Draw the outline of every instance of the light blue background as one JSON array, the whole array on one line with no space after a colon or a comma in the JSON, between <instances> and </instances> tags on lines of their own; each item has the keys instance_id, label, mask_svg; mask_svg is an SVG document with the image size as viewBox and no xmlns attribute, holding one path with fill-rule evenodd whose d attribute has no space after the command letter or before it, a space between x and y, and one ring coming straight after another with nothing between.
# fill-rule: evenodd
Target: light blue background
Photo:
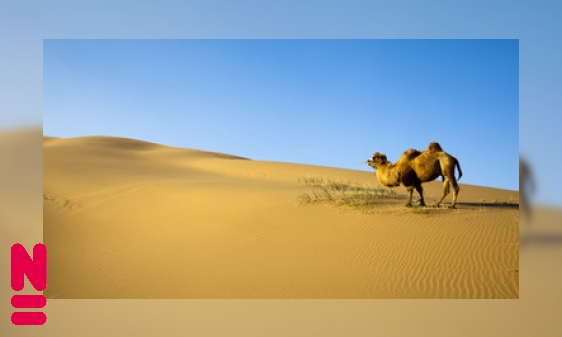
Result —
<instances>
[{"instance_id":1,"label":"light blue background","mask_svg":"<svg viewBox=\"0 0 562 337\"><path fill-rule=\"evenodd\" d=\"M68 1L19 1L0 4L0 74L1 78L0 121L1 129L11 129L23 126L40 124L42 120L43 96L42 83L43 39L94 38L301 38L439 39L482 38L519 39L520 55L520 90L519 97L520 119L520 153L531 162L539 187L534 199L540 204L562 205L561 182L552 178L561 165L557 153L560 147L561 73L559 62L562 58L560 47L561 36L560 17L562 3L553 2L471 1L458 4L445 1L396 1L390 2L356 1L287 1L277 4L260 1L239 1L235 2L199 1L186 3L181 1L138 2L121 4L110 1L99 1L88 4L80 4ZM488 167L493 170L502 168Z\"/></svg>"}]
</instances>

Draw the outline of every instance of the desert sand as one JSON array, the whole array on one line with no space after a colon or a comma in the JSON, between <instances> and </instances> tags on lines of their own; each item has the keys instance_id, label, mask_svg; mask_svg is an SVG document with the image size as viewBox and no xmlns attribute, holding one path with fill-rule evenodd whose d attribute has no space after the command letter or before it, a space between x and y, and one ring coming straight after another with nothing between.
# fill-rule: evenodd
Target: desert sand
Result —
<instances>
[{"instance_id":1,"label":"desert sand","mask_svg":"<svg viewBox=\"0 0 562 337\"><path fill-rule=\"evenodd\" d=\"M43 241L49 249L48 285L44 293L48 299L233 299L301 299L490 298L519 299L519 192L462 184L456 209L413 209L405 208L406 188L395 188L396 196L362 209L325 202L302 203L299 196L312 190L298 181L304 177L318 177L361 184L377 184L373 172L359 171L292 163L269 162L198 150L178 148L118 137L93 137L65 138L43 137ZM439 198L442 182L424 183L426 201L430 204ZM451 203L450 195L443 202Z\"/></svg>"}]
</instances>

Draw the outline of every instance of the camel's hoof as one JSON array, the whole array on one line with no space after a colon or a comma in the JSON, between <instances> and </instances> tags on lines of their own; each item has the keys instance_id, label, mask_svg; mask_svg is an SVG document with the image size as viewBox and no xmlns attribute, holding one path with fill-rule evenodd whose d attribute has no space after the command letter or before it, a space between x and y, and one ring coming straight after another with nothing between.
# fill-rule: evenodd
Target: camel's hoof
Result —
<instances>
[{"instance_id":1,"label":"camel's hoof","mask_svg":"<svg viewBox=\"0 0 562 337\"><path fill-rule=\"evenodd\" d=\"M451 209L456 209L456 205L449 205L448 208Z\"/></svg>"},{"instance_id":2,"label":"camel's hoof","mask_svg":"<svg viewBox=\"0 0 562 337\"><path fill-rule=\"evenodd\" d=\"M413 207L412 204L413 203L408 203L404 205L407 207Z\"/></svg>"}]
</instances>

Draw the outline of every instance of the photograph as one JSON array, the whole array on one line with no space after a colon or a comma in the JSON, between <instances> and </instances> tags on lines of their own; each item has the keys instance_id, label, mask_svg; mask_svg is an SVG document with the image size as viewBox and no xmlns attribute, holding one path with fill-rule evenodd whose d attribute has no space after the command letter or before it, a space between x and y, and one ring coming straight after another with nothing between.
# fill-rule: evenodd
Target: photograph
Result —
<instances>
[{"instance_id":1,"label":"photograph","mask_svg":"<svg viewBox=\"0 0 562 337\"><path fill-rule=\"evenodd\" d=\"M43 39L43 242L48 248L48 284L43 293L49 299L519 299L519 226L526 213L524 194L520 202L519 107L519 39Z\"/></svg>"}]
</instances>

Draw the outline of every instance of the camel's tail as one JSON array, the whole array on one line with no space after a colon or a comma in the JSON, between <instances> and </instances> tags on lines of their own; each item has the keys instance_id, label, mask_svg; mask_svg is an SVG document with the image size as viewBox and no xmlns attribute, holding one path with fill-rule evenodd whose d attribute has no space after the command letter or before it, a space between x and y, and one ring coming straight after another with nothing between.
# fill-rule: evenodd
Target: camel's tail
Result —
<instances>
[{"instance_id":1,"label":"camel's tail","mask_svg":"<svg viewBox=\"0 0 562 337\"><path fill-rule=\"evenodd\" d=\"M457 167L459 174L458 179L457 177L457 181L460 180L461 176L462 178L462 172L459 161L455 158L455 162L456 164L455 166Z\"/></svg>"}]
</instances>

